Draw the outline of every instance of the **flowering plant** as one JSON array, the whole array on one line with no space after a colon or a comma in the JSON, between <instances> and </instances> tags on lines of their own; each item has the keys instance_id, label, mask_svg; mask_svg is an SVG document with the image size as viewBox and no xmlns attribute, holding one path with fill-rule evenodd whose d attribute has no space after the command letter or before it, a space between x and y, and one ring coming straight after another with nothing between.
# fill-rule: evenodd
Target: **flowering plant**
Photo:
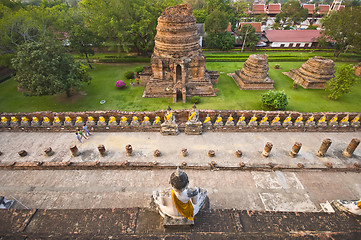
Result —
<instances>
[{"instance_id":1,"label":"flowering plant","mask_svg":"<svg viewBox=\"0 0 361 240\"><path fill-rule=\"evenodd\" d=\"M122 89L126 87L126 85L122 80L118 80L115 84L115 85L118 89Z\"/></svg>"}]
</instances>

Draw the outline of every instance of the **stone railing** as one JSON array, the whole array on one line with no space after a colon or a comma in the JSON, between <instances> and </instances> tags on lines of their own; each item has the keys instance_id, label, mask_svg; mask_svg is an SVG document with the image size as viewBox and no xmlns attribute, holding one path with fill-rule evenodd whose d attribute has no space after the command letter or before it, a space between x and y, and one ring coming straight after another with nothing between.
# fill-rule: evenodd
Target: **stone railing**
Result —
<instances>
[{"instance_id":1,"label":"stone railing","mask_svg":"<svg viewBox=\"0 0 361 240\"><path fill-rule=\"evenodd\" d=\"M354 112L334 112L304 113L284 111L253 111L231 110L199 110L199 119L203 125L203 131L360 131L360 113ZM0 131L73 131L76 127L80 127L86 124L93 131L159 131L161 125L164 121L165 111L161 110L152 112L139 112L105 111L71 112L43 112L21 113L0 113L1 120L0 125ZM174 110L174 115L180 131L184 131L190 110Z\"/></svg>"}]
</instances>

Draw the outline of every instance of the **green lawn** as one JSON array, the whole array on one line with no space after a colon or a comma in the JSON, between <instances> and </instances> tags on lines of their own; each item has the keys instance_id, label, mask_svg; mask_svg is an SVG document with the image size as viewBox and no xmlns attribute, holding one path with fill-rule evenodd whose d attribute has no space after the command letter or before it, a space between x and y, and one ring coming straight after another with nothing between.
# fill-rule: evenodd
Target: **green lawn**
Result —
<instances>
[{"instance_id":1,"label":"green lawn","mask_svg":"<svg viewBox=\"0 0 361 240\"><path fill-rule=\"evenodd\" d=\"M59 112L70 111L111 110L134 111L140 111L164 109L169 105L174 109L189 109L192 105L189 98L186 104L182 103L173 104L171 98L142 98L144 87L139 86L135 87L129 87L129 81L126 81L128 87L123 90L118 90L115 86L115 80L124 79L124 72L147 64L141 63L135 64L94 64L95 68L91 72L93 79L90 85L85 86L84 90L68 99L64 94L52 96L29 97L17 92L17 85L15 81L11 79L0 84L0 112L18 112L51 111ZM305 112L342 111L361 112L361 107L360 103L361 95L361 83L360 78L350 94L345 95L336 101L332 101L327 98L327 93L323 90L306 90L300 87L295 90L292 87L292 80L281 73L287 71L291 68L298 68L303 62L269 62L270 69L269 72L270 76L275 82L275 88L278 90L284 90L289 98L289 104L286 110ZM243 62L208 62L206 65L208 70L217 70L220 74L219 82L215 87L220 90L217 97L202 97L201 102L198 106L199 109L210 109L251 110L258 110L263 109L260 101L261 95L264 91L258 90L240 90L235 83L232 78L226 75L242 67ZM282 70L274 70L272 67L277 63L281 65ZM100 100L105 100L105 104L100 104ZM342 63L336 63L337 66Z\"/></svg>"}]
</instances>

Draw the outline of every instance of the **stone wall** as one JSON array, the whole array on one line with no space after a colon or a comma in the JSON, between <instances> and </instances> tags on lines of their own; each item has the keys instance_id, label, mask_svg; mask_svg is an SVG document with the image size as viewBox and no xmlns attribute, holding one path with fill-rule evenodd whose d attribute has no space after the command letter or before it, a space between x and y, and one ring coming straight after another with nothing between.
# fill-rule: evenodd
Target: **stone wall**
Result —
<instances>
[{"instance_id":1,"label":"stone wall","mask_svg":"<svg viewBox=\"0 0 361 240\"><path fill-rule=\"evenodd\" d=\"M303 120L299 122L301 113L297 112L283 111L253 111L231 110L199 110L199 120L203 123L204 127L203 131L309 131L360 131L359 117L360 119L360 113L354 112L332 112L310 113L302 113ZM160 131L160 123L164 122L165 110L141 112L126 112L117 110L114 111L63 112L59 113L55 112L10 113L1 113L0 131L72 131L76 128L86 124L94 131ZM175 110L174 113L180 131L184 131L185 125L187 121L190 109L184 110ZM211 124L204 124L204 122L208 114ZM222 116L222 121L215 124L218 116ZM231 114L233 118L233 122L227 121ZM161 119L157 124L155 121L157 116ZM145 116L149 117L149 121L144 121ZM133 117L139 118L137 121L132 121ZM100 122L102 116L104 121ZM58 122L55 121L58 116ZM44 121L47 117L48 121Z\"/></svg>"}]
</instances>

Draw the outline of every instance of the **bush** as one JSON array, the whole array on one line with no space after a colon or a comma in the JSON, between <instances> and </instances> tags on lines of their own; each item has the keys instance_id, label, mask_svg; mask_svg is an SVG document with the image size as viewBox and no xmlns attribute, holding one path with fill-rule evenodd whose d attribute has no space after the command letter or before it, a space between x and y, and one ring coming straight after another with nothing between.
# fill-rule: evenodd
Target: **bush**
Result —
<instances>
[{"instance_id":1,"label":"bush","mask_svg":"<svg viewBox=\"0 0 361 240\"><path fill-rule=\"evenodd\" d=\"M274 68L276 69L280 69L280 65L279 64L275 64Z\"/></svg>"},{"instance_id":2,"label":"bush","mask_svg":"<svg viewBox=\"0 0 361 240\"><path fill-rule=\"evenodd\" d=\"M143 72L143 67L136 67L134 71L135 72L139 73L142 72Z\"/></svg>"},{"instance_id":3,"label":"bush","mask_svg":"<svg viewBox=\"0 0 361 240\"><path fill-rule=\"evenodd\" d=\"M134 79L134 72L132 71L126 71L124 74L125 78L128 79Z\"/></svg>"},{"instance_id":4,"label":"bush","mask_svg":"<svg viewBox=\"0 0 361 240\"><path fill-rule=\"evenodd\" d=\"M285 110L285 109L288 104L287 96L284 91L278 91L270 90L263 94L262 95L262 102L264 106L272 110Z\"/></svg>"},{"instance_id":5,"label":"bush","mask_svg":"<svg viewBox=\"0 0 361 240\"><path fill-rule=\"evenodd\" d=\"M126 87L126 82L125 84L122 80L118 80L115 84L115 85L118 89L122 89Z\"/></svg>"},{"instance_id":6,"label":"bush","mask_svg":"<svg viewBox=\"0 0 361 240\"><path fill-rule=\"evenodd\" d=\"M191 102L195 104L198 104L200 101L200 97L198 96L194 96L191 98Z\"/></svg>"}]
</instances>

